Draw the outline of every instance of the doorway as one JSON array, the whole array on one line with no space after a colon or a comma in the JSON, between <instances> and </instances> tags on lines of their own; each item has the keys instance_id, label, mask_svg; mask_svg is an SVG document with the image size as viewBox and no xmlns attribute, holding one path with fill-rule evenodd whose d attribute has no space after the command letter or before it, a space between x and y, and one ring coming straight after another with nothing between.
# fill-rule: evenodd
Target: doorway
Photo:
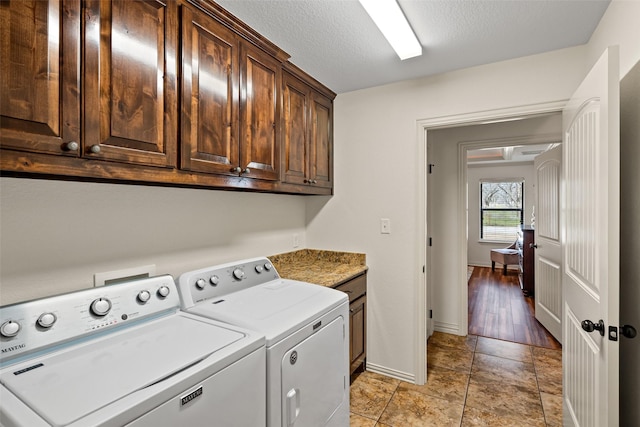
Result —
<instances>
[{"instance_id":1,"label":"doorway","mask_svg":"<svg viewBox=\"0 0 640 427\"><path fill-rule=\"evenodd\" d=\"M468 310L467 265L468 219L466 155L466 149L505 145L507 136L478 136L472 127L488 125L498 125L510 128L516 122L527 122L531 119L539 119L562 110L563 102L550 103L468 114L418 121L418 133L422 135L418 158L421 163L420 192L420 213L419 232L422 238L418 250L418 256L423 260L427 274L422 275L416 296L418 304L417 334L416 383L423 383L426 378L426 350L426 341L431 329L462 336L468 335ZM533 132L528 132L534 137L522 138L522 133L509 135L512 145L556 142L561 139L560 126L551 131L546 131L539 127ZM470 133L457 139L455 143L443 144L436 143L436 133L447 128ZM426 165L432 165L432 174L428 173ZM433 319L429 321L429 313L433 313ZM429 212L429 226L427 222L427 212ZM427 186L431 189L427 195Z\"/></svg>"}]
</instances>

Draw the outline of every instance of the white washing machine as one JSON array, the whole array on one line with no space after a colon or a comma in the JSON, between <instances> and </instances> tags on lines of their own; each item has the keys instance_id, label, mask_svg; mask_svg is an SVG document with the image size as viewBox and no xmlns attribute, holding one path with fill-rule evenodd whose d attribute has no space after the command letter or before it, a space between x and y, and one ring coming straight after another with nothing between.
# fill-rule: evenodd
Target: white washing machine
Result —
<instances>
[{"instance_id":1,"label":"white washing machine","mask_svg":"<svg viewBox=\"0 0 640 427\"><path fill-rule=\"evenodd\" d=\"M266 360L265 339L263 335L180 311L178 294L174 279L167 275L81 291L0 307L0 425L6 427L23 426L131 426L142 427L175 426L264 426L266 417L265 366Z\"/></svg>"},{"instance_id":2,"label":"white washing machine","mask_svg":"<svg viewBox=\"0 0 640 427\"><path fill-rule=\"evenodd\" d=\"M267 356L267 426L272 427L349 427L349 336L348 296L340 291L304 282L282 279L267 258L256 258L200 269L179 276L178 286L183 310L199 315L257 331L266 336Z\"/></svg>"}]
</instances>

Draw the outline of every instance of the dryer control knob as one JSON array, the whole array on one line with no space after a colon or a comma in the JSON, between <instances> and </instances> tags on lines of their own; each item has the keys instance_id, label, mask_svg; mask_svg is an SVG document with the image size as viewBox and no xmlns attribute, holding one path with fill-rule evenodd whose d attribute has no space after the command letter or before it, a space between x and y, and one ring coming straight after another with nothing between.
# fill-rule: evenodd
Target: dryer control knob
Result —
<instances>
[{"instance_id":1,"label":"dryer control knob","mask_svg":"<svg viewBox=\"0 0 640 427\"><path fill-rule=\"evenodd\" d=\"M170 292L170 290L168 286L162 286L158 289L157 293L159 297L164 298L168 296Z\"/></svg>"},{"instance_id":2,"label":"dryer control knob","mask_svg":"<svg viewBox=\"0 0 640 427\"><path fill-rule=\"evenodd\" d=\"M195 284L198 289L204 289L206 283L204 279L201 278L196 280Z\"/></svg>"},{"instance_id":3,"label":"dryer control knob","mask_svg":"<svg viewBox=\"0 0 640 427\"><path fill-rule=\"evenodd\" d=\"M241 280L244 278L245 274L243 270L239 268L237 268L233 271L233 275L237 280Z\"/></svg>"},{"instance_id":4,"label":"dryer control knob","mask_svg":"<svg viewBox=\"0 0 640 427\"><path fill-rule=\"evenodd\" d=\"M265 262L264 267L267 271L270 271L272 268L272 264L270 263L266 263Z\"/></svg>"},{"instance_id":5,"label":"dryer control knob","mask_svg":"<svg viewBox=\"0 0 640 427\"><path fill-rule=\"evenodd\" d=\"M98 298L91 303L90 308L91 312L95 315L100 317L104 316L110 312L112 305L110 300L106 298Z\"/></svg>"},{"instance_id":6,"label":"dryer control knob","mask_svg":"<svg viewBox=\"0 0 640 427\"><path fill-rule=\"evenodd\" d=\"M209 280L211 285L213 286L217 286L219 283L219 277L216 275L212 275Z\"/></svg>"},{"instance_id":7,"label":"dryer control knob","mask_svg":"<svg viewBox=\"0 0 640 427\"><path fill-rule=\"evenodd\" d=\"M48 312L41 314L37 320L37 324L41 327L46 328L50 328L56 322L57 318L53 313Z\"/></svg>"},{"instance_id":8,"label":"dryer control knob","mask_svg":"<svg viewBox=\"0 0 640 427\"><path fill-rule=\"evenodd\" d=\"M148 302L151 297L151 295L149 291L147 290L143 290L138 293L137 298L139 302L144 304L144 303Z\"/></svg>"},{"instance_id":9,"label":"dryer control knob","mask_svg":"<svg viewBox=\"0 0 640 427\"><path fill-rule=\"evenodd\" d=\"M263 272L264 270L263 266L262 265L258 265L255 267L255 271L259 274Z\"/></svg>"},{"instance_id":10,"label":"dryer control knob","mask_svg":"<svg viewBox=\"0 0 640 427\"><path fill-rule=\"evenodd\" d=\"M0 335L1 335L8 338L13 337L17 335L21 328L20 324L19 323L12 320L9 320L5 322L0 326Z\"/></svg>"}]
</instances>

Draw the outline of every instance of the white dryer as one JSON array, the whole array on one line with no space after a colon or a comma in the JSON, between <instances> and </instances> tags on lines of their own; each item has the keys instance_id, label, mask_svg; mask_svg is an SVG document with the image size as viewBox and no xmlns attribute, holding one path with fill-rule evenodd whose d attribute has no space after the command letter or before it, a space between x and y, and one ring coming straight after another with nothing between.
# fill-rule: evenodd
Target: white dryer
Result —
<instances>
[{"instance_id":1,"label":"white dryer","mask_svg":"<svg viewBox=\"0 0 640 427\"><path fill-rule=\"evenodd\" d=\"M267 423L268 427L349 427L349 335L348 296L340 291L304 282L282 279L267 258L256 258L200 269L179 276L178 286L183 310L199 315L257 331L266 336L267 356Z\"/></svg>"},{"instance_id":2,"label":"white dryer","mask_svg":"<svg viewBox=\"0 0 640 427\"><path fill-rule=\"evenodd\" d=\"M266 416L265 367L266 359L265 340L263 335L180 311L178 295L174 279L167 275L81 291L0 307L0 424L5 427L24 426L127 426L146 427L169 426L264 426Z\"/></svg>"}]
</instances>

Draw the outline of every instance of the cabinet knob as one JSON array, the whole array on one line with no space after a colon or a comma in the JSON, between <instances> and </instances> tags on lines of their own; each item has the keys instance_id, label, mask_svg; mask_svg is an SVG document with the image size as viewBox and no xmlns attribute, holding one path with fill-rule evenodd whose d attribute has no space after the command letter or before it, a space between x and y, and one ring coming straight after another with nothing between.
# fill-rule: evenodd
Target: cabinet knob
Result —
<instances>
[{"instance_id":1,"label":"cabinet knob","mask_svg":"<svg viewBox=\"0 0 640 427\"><path fill-rule=\"evenodd\" d=\"M70 141L68 142L63 144L63 150L68 151L77 151L79 148L79 144L75 141Z\"/></svg>"},{"instance_id":2,"label":"cabinet knob","mask_svg":"<svg viewBox=\"0 0 640 427\"><path fill-rule=\"evenodd\" d=\"M241 173L242 169L238 166L238 167L233 168L229 171L236 173Z\"/></svg>"},{"instance_id":3,"label":"cabinet knob","mask_svg":"<svg viewBox=\"0 0 640 427\"><path fill-rule=\"evenodd\" d=\"M249 174L251 172L249 168L244 168L246 169L242 170L242 174Z\"/></svg>"},{"instance_id":4,"label":"cabinet knob","mask_svg":"<svg viewBox=\"0 0 640 427\"><path fill-rule=\"evenodd\" d=\"M91 146L90 147L89 149L91 153L96 154L100 153L101 152L101 148L100 145L96 144Z\"/></svg>"}]
</instances>

